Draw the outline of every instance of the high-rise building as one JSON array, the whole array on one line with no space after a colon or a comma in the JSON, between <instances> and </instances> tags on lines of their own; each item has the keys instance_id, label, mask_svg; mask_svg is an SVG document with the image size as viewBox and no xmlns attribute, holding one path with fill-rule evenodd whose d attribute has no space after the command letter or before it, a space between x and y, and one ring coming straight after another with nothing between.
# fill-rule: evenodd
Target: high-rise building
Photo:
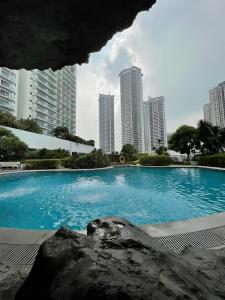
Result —
<instances>
[{"instance_id":1,"label":"high-rise building","mask_svg":"<svg viewBox=\"0 0 225 300\"><path fill-rule=\"evenodd\" d=\"M211 107L210 103L206 103L203 108L204 120L205 121L209 123L212 123L211 112Z\"/></svg>"},{"instance_id":2,"label":"high-rise building","mask_svg":"<svg viewBox=\"0 0 225 300\"><path fill-rule=\"evenodd\" d=\"M225 127L225 82L222 82L211 90L209 92L209 97L211 108L211 120L213 125L216 126L221 127L221 128Z\"/></svg>"},{"instance_id":3,"label":"high-rise building","mask_svg":"<svg viewBox=\"0 0 225 300\"><path fill-rule=\"evenodd\" d=\"M1 66L0 71L0 110L2 110L10 113L16 116L17 112L17 82L18 84L17 79L18 79L17 74L18 72Z\"/></svg>"},{"instance_id":4,"label":"high-rise building","mask_svg":"<svg viewBox=\"0 0 225 300\"><path fill-rule=\"evenodd\" d=\"M111 153L114 152L114 96L112 95L108 95L100 94L99 97L99 148L103 150L103 152L107 153Z\"/></svg>"},{"instance_id":5,"label":"high-rise building","mask_svg":"<svg viewBox=\"0 0 225 300\"><path fill-rule=\"evenodd\" d=\"M44 71L34 70L30 71L22 70L19 71L18 98L18 107L17 118L29 118L36 119L38 124L43 130L43 134L50 134L52 129L56 127L61 126L68 128L71 134L76 134L76 70L75 66L67 66L54 72L50 69Z\"/></svg>"},{"instance_id":6,"label":"high-rise building","mask_svg":"<svg viewBox=\"0 0 225 300\"><path fill-rule=\"evenodd\" d=\"M155 150L161 146L167 147L166 123L165 118L165 101L164 97L159 97L154 98L148 97L148 101L144 102L144 122L145 128L144 126L145 140L145 152L149 153Z\"/></svg>"},{"instance_id":7,"label":"high-rise building","mask_svg":"<svg viewBox=\"0 0 225 300\"><path fill-rule=\"evenodd\" d=\"M120 82L121 104L121 114L122 136L122 145L128 144L132 144L139 152L144 152L144 135L143 112L143 99L142 76L141 69L137 67L133 66L120 72Z\"/></svg>"}]
</instances>

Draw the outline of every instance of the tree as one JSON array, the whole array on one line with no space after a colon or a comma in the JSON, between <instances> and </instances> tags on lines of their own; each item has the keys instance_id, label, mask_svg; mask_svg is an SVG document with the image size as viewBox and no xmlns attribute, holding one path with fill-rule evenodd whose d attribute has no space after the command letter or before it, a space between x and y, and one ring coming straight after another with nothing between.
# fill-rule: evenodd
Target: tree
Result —
<instances>
[{"instance_id":1,"label":"tree","mask_svg":"<svg viewBox=\"0 0 225 300\"><path fill-rule=\"evenodd\" d=\"M163 146L161 146L154 151L159 155L168 155L167 150L167 148Z\"/></svg>"},{"instance_id":2,"label":"tree","mask_svg":"<svg viewBox=\"0 0 225 300\"><path fill-rule=\"evenodd\" d=\"M187 154L187 159L189 159L191 153L195 154L196 148L199 148L199 142L197 139L197 129L191 126L186 125L182 125L177 129L175 133L173 133L169 140L169 149L179 152L182 154Z\"/></svg>"},{"instance_id":3,"label":"tree","mask_svg":"<svg viewBox=\"0 0 225 300\"><path fill-rule=\"evenodd\" d=\"M2 128L0 128L0 160L2 161L19 160L25 158L28 149L27 145L14 135L9 130Z\"/></svg>"},{"instance_id":4,"label":"tree","mask_svg":"<svg viewBox=\"0 0 225 300\"><path fill-rule=\"evenodd\" d=\"M0 125L9 127L18 128L17 122L16 119L11 113L3 111L4 110L0 110Z\"/></svg>"},{"instance_id":5,"label":"tree","mask_svg":"<svg viewBox=\"0 0 225 300\"><path fill-rule=\"evenodd\" d=\"M31 132L42 134L43 132L41 128L37 123L36 120L32 119L21 119L17 121L18 127L20 129Z\"/></svg>"},{"instance_id":6,"label":"tree","mask_svg":"<svg viewBox=\"0 0 225 300\"><path fill-rule=\"evenodd\" d=\"M70 134L68 128L59 126L59 127L54 128L51 132L53 136L70 141L77 143L79 143L94 146L95 142L96 141L92 140L87 141L82 138L81 137Z\"/></svg>"},{"instance_id":7,"label":"tree","mask_svg":"<svg viewBox=\"0 0 225 300\"><path fill-rule=\"evenodd\" d=\"M213 153L224 152L225 144L225 129L220 129L219 127L211 125L211 124L205 121L201 120L200 120L198 124L197 133L197 137L199 141L199 150L203 153Z\"/></svg>"},{"instance_id":8,"label":"tree","mask_svg":"<svg viewBox=\"0 0 225 300\"><path fill-rule=\"evenodd\" d=\"M61 126L59 126L53 129L52 130L51 132L53 136L63 139L67 139L65 138L68 137L70 135L69 132L68 128Z\"/></svg>"},{"instance_id":9,"label":"tree","mask_svg":"<svg viewBox=\"0 0 225 300\"><path fill-rule=\"evenodd\" d=\"M121 154L125 156L125 159L126 157L129 161L133 159L134 159L134 157L137 153L137 151L133 145L131 144L127 144L123 145L123 146L121 150Z\"/></svg>"}]
</instances>

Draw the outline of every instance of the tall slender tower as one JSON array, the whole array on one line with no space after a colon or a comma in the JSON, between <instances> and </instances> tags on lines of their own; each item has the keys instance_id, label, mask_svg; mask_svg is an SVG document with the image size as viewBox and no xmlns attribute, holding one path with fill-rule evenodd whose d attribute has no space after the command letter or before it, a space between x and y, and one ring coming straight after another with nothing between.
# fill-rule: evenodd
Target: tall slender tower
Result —
<instances>
[{"instance_id":1,"label":"tall slender tower","mask_svg":"<svg viewBox=\"0 0 225 300\"><path fill-rule=\"evenodd\" d=\"M120 72L120 82L121 104L121 114L122 136L122 146L128 143L133 145L137 150L139 152L144 152L144 134L143 111L143 97L142 80L142 76L141 69L137 67L133 66Z\"/></svg>"},{"instance_id":2,"label":"tall slender tower","mask_svg":"<svg viewBox=\"0 0 225 300\"><path fill-rule=\"evenodd\" d=\"M50 69L44 71L34 70L30 71L22 70L19 71L18 107L18 112L17 114L18 118L31 118L36 119L38 124L43 130L44 134L50 134L52 129L56 127L61 126L68 128L71 134L76 134L76 70L75 66L67 66L54 72Z\"/></svg>"},{"instance_id":3,"label":"tall slender tower","mask_svg":"<svg viewBox=\"0 0 225 300\"><path fill-rule=\"evenodd\" d=\"M99 97L99 147L106 153L110 153L114 152L114 96L112 95L108 95L100 94Z\"/></svg>"},{"instance_id":4,"label":"tall slender tower","mask_svg":"<svg viewBox=\"0 0 225 300\"><path fill-rule=\"evenodd\" d=\"M148 97L148 101L144 102L144 113L145 135L145 152L149 153L155 150L159 147L162 146L166 147L167 145L166 125L165 118L165 101L164 97L160 97L154 98Z\"/></svg>"},{"instance_id":5,"label":"tall slender tower","mask_svg":"<svg viewBox=\"0 0 225 300\"><path fill-rule=\"evenodd\" d=\"M212 123L211 112L211 105L210 103L206 103L203 108L204 120L205 121L209 123Z\"/></svg>"}]
</instances>

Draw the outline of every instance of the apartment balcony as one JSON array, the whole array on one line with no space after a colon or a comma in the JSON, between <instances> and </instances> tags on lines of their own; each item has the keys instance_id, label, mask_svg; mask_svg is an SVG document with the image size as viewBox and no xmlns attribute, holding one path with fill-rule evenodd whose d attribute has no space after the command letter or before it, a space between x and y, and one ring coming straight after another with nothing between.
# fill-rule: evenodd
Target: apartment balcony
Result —
<instances>
[{"instance_id":1,"label":"apartment balcony","mask_svg":"<svg viewBox=\"0 0 225 300\"><path fill-rule=\"evenodd\" d=\"M11 92L15 93L16 92L16 88L12 86L9 85L9 86L3 84L2 85L0 81L0 88L4 89L11 93Z\"/></svg>"},{"instance_id":2,"label":"apartment balcony","mask_svg":"<svg viewBox=\"0 0 225 300\"><path fill-rule=\"evenodd\" d=\"M0 69L0 76L1 76L9 82L13 82L14 84L16 82L16 78L10 73L9 75L4 74L1 68Z\"/></svg>"},{"instance_id":3,"label":"apartment balcony","mask_svg":"<svg viewBox=\"0 0 225 300\"><path fill-rule=\"evenodd\" d=\"M37 96L40 97L41 97L46 101L50 102L50 103L54 101L54 103L57 99L57 95L56 94L52 95L48 92L48 89L43 88L38 85L35 86L37 91L40 90L42 92L48 96L48 97L52 98L52 100L48 100L50 99L45 96L39 94L38 96L38 92L37 92Z\"/></svg>"},{"instance_id":4,"label":"apartment balcony","mask_svg":"<svg viewBox=\"0 0 225 300\"><path fill-rule=\"evenodd\" d=\"M57 107L56 106L54 107L49 106L45 104L44 104L41 102L37 100L37 104L36 105L38 106L36 107L41 106L43 110L48 110L55 114L56 112L57 114Z\"/></svg>"}]
</instances>

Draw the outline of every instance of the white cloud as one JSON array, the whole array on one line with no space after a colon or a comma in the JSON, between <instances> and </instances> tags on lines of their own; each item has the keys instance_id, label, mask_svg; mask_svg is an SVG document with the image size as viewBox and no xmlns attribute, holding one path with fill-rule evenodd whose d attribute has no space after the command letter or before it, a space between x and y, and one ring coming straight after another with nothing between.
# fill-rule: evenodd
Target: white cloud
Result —
<instances>
[{"instance_id":1,"label":"white cloud","mask_svg":"<svg viewBox=\"0 0 225 300\"><path fill-rule=\"evenodd\" d=\"M196 1L184 0L158 0L156 5L148 12L140 13L132 27L125 31L116 35L99 53L91 55L90 64L78 67L77 124L77 134L86 138L93 138L98 141L98 93L110 93L115 95L115 113L116 149L120 150L121 141L120 124L119 72L130 65L136 65L142 68L143 80L144 100L149 96L165 96L166 101L167 131L171 132L183 124L195 125L198 120L202 118L202 106L208 99L208 90L221 81L225 80L225 63L224 59L225 47L224 30L225 20L224 16L225 6L225 0L200 0Z\"/></svg>"}]
</instances>

